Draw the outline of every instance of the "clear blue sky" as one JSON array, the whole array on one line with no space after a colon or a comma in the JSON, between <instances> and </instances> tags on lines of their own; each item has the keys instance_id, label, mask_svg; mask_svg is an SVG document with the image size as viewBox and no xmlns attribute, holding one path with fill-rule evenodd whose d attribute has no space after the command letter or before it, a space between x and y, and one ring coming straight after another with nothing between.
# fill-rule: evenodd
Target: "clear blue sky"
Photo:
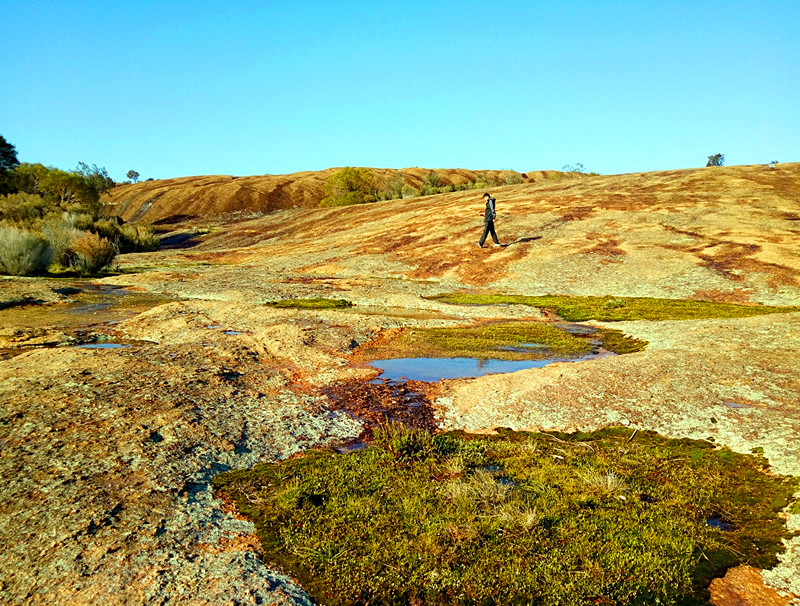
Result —
<instances>
[{"instance_id":1,"label":"clear blue sky","mask_svg":"<svg viewBox=\"0 0 800 606\"><path fill-rule=\"evenodd\" d=\"M459 1L455 2L288 2L119 1L53 2L0 0L0 38L4 42L0 73L0 133L16 146L20 160L71 169L80 161L106 166L113 178L121 181L129 168L153 178L203 174L275 174L345 165L401 168L407 166L529 170L552 169L579 162L589 170L606 174L702 166L709 154L725 153L727 165L800 160L800 1L698 2L694 1L564 2Z\"/></svg>"}]
</instances>

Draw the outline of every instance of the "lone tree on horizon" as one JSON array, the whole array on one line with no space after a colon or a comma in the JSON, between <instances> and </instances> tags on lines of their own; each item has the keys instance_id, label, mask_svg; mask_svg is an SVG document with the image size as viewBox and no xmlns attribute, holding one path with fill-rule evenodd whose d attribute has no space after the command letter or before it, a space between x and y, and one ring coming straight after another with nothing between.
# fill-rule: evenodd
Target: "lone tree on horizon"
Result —
<instances>
[{"instance_id":1,"label":"lone tree on horizon","mask_svg":"<svg viewBox=\"0 0 800 606\"><path fill-rule=\"evenodd\" d=\"M135 184L139 181L140 174L136 171L132 169L127 172L127 178L132 180Z\"/></svg>"},{"instance_id":2,"label":"lone tree on horizon","mask_svg":"<svg viewBox=\"0 0 800 606\"><path fill-rule=\"evenodd\" d=\"M707 167L716 166L723 166L725 158L724 154L719 153L714 155L708 156L708 160Z\"/></svg>"}]
</instances>

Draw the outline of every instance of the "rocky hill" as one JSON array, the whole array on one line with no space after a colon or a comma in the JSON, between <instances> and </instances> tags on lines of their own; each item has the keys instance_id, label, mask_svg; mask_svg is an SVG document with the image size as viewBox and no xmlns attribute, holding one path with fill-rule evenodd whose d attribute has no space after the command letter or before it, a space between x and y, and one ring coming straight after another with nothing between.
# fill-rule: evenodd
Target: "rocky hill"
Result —
<instances>
[{"instance_id":1,"label":"rocky hill","mask_svg":"<svg viewBox=\"0 0 800 606\"><path fill-rule=\"evenodd\" d=\"M352 278L365 275L436 281L451 289L490 288L523 294L547 293L676 297L795 305L800 299L800 257L797 246L800 229L800 163L765 166L742 166L540 181L491 189L498 206L497 230L504 247L480 250L476 245L481 234L483 205L480 192L472 190L341 208L290 209L248 221L230 224L192 242L191 258L216 263L257 264L318 278Z\"/></svg>"},{"instance_id":2,"label":"rocky hill","mask_svg":"<svg viewBox=\"0 0 800 606\"><path fill-rule=\"evenodd\" d=\"M210 481L218 472L286 458L310 448L357 442L371 413L381 418L396 409L444 428L486 433L495 428L570 431L622 425L633 444L651 429L669 437L708 440L742 453L761 453L774 473L800 476L800 313L790 308L779 314L701 319L657 318L585 323L580 329L614 328L648 343L643 351L485 376L412 384L425 406L402 390L390 402L363 352L412 330L490 326L497 322L554 323L551 313L517 303L449 304L435 296L447 293L530 295L608 295L607 308L629 305L627 296L800 306L800 163L766 166L738 166L579 178L544 179L491 188L498 205L497 229L503 246L478 248L483 213L482 191L473 190L338 208L317 208L314 196L301 208L299 193L321 188L325 173L275 177L206 177L122 186L113 193L124 217L157 221L170 230L160 251L121 255L118 272L95 282L57 278L5 278L0 281L0 566L2 604L246 604L311 605L308 595L274 563L260 558L255 528L215 494ZM759 591L783 591L783 601L749 603L797 604L800 600L800 514L793 508L784 514L793 537L773 568L745 571ZM269 302L308 298L347 299L354 307L320 309L272 307ZM263 215L269 195L249 197L243 185L259 178L282 205ZM237 194L255 218L226 222L222 214L236 210ZM747 603L711 597L715 606Z\"/></svg>"},{"instance_id":3,"label":"rocky hill","mask_svg":"<svg viewBox=\"0 0 800 606\"><path fill-rule=\"evenodd\" d=\"M150 181L121 185L113 189L104 200L106 214L119 216L126 221L145 221L153 223L174 223L197 217L236 216L241 217L295 207L316 207L324 196L323 189L326 180L340 168L331 168L326 170L301 172L284 175L270 175L239 177L223 175L199 176ZM476 171L464 169L435 169L443 185L459 185L485 180L491 183L532 182L563 174L556 171L536 171L522 174L507 170ZM405 184L417 188L433 170L415 167L398 170L390 169L370 169L376 178L379 187L384 187L387 182L399 175Z\"/></svg>"}]
</instances>

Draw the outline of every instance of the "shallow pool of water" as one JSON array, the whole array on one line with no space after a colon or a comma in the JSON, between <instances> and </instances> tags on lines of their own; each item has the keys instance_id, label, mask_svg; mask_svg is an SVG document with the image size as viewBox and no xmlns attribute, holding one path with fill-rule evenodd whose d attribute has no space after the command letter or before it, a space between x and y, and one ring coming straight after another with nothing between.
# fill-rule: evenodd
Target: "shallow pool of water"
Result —
<instances>
[{"instance_id":1,"label":"shallow pool of water","mask_svg":"<svg viewBox=\"0 0 800 606\"><path fill-rule=\"evenodd\" d=\"M387 379L391 381L413 380L429 382L435 382L442 379L468 378L498 373L507 373L525 369L539 368L565 359L526 360L509 361L509 360L458 357L456 358L401 358L371 361L372 366L382 371L376 381Z\"/></svg>"},{"instance_id":2,"label":"shallow pool of water","mask_svg":"<svg viewBox=\"0 0 800 606\"><path fill-rule=\"evenodd\" d=\"M78 348L101 349L110 349L127 348L131 346L129 344L111 343L94 343L90 344L85 344L74 346Z\"/></svg>"},{"instance_id":3,"label":"shallow pool of water","mask_svg":"<svg viewBox=\"0 0 800 606\"><path fill-rule=\"evenodd\" d=\"M164 295L130 289L114 285L75 280L66 285L63 281L49 280L54 290L69 297L69 302L13 307L0 310L0 326L9 329L27 329L45 326L68 330L103 324L114 324L133 317L142 312L174 299Z\"/></svg>"}]
</instances>

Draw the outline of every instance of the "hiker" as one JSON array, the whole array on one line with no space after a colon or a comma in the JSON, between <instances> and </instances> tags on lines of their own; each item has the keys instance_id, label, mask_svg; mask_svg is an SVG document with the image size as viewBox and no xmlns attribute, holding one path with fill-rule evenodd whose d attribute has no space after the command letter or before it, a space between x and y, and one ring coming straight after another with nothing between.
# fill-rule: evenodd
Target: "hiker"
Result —
<instances>
[{"instance_id":1,"label":"hiker","mask_svg":"<svg viewBox=\"0 0 800 606\"><path fill-rule=\"evenodd\" d=\"M495 248L500 246L500 244L493 225L496 218L496 200L487 192L482 196L486 200L486 204L484 214L484 230L478 246L482 248L486 239L487 234L491 233Z\"/></svg>"}]
</instances>

